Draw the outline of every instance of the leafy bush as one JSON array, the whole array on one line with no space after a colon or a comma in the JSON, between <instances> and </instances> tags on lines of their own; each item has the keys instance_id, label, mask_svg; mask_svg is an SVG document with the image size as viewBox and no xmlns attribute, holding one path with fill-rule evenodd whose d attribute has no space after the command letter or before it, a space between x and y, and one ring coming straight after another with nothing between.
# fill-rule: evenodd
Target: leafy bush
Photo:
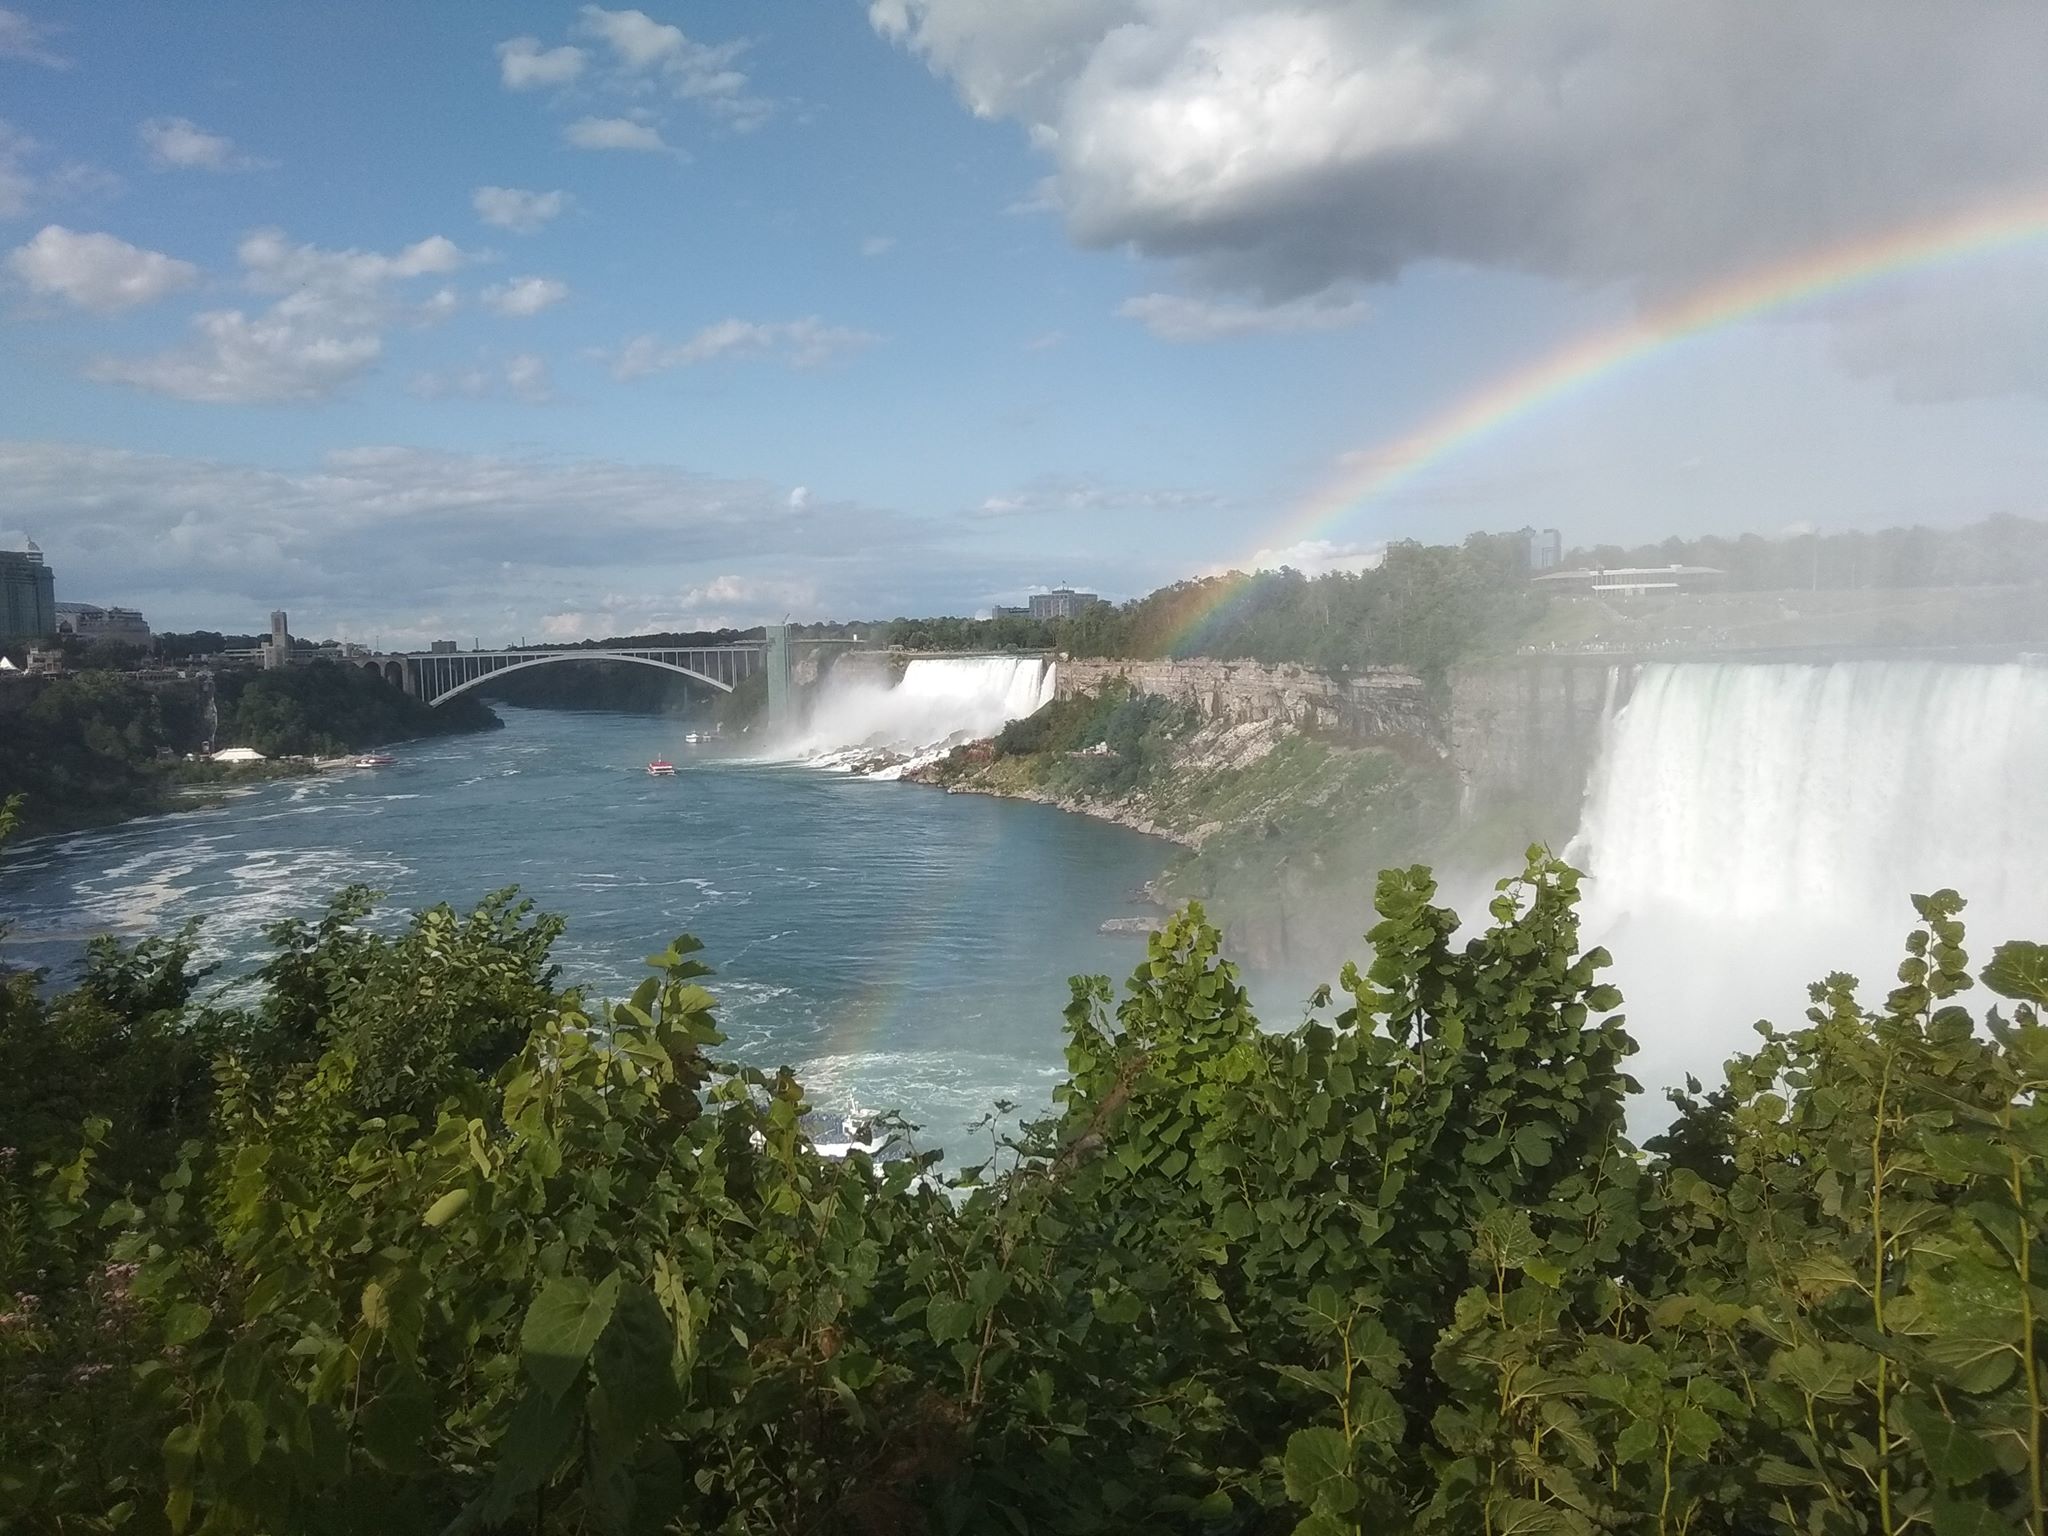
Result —
<instances>
[{"instance_id":1,"label":"leafy bush","mask_svg":"<svg viewBox=\"0 0 2048 1536\"><path fill-rule=\"evenodd\" d=\"M1065 1081L1001 1166L964 1170L940 1188L935 1159L821 1158L803 1134L797 1082L721 1061L704 968L682 939L628 1002L592 1010L545 967L554 928L497 897L467 921L429 913L398 938L371 939L353 897L320 924L280 928L260 999L223 1038L202 1127L163 1134L148 1176L114 1177L104 1116L0 1159L0 1491L26 1529L1022 1532L1861 1533L2043 1531L2038 1270L2048 1212L2048 948L2008 944L1982 974L2015 1008L1976 1021L1955 1000L1972 982L1954 895L1924 897L1896 991L1867 1010L1845 976L1818 985L1804 1028L1769 1029L1714 1093L1686 1092L1671 1132L1640 1152L1623 1137L1630 1045L1600 951L1578 951L1575 872L1537 856L1466 943L1422 869L1381 876L1370 966L1345 968L1333 1017L1269 1033L1196 908L1158 935L1120 997L1099 977L1074 982ZM116 993L147 1014L177 992L143 964ZM46 1004L10 989L9 1028L30 1029Z\"/></svg>"}]
</instances>

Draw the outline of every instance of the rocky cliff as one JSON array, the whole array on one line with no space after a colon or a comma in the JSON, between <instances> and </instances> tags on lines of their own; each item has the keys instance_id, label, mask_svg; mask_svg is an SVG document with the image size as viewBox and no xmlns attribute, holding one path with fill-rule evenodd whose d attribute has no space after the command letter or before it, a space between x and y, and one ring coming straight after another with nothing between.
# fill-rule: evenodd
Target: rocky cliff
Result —
<instances>
[{"instance_id":1,"label":"rocky cliff","mask_svg":"<svg viewBox=\"0 0 2048 1536\"><path fill-rule=\"evenodd\" d=\"M1180 660L1061 659L1056 666L1056 689L1061 698L1098 692L1109 682L1120 681L1134 692L1190 704L1208 721L1230 724L1271 721L1362 738L1401 736L1434 739L1440 734L1422 679L1400 668L1366 668L1338 675L1295 665L1201 659Z\"/></svg>"}]
</instances>

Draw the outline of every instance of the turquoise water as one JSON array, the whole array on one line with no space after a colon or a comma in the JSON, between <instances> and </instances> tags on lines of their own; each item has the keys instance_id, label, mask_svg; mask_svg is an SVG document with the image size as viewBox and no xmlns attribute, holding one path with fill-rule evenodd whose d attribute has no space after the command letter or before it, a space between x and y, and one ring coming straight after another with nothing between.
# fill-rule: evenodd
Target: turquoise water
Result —
<instances>
[{"instance_id":1,"label":"turquoise water","mask_svg":"<svg viewBox=\"0 0 2048 1536\"><path fill-rule=\"evenodd\" d=\"M384 892L389 915L444 899L461 906L512 883L570 924L556 954L566 978L599 995L622 996L645 974L638 962L686 930L704 940L731 1054L760 1066L796 1065L820 1107L898 1108L950 1148L971 1151L961 1131L1001 1098L1041 1107L1058 1079L1067 976L1080 970L1124 976L1143 954L1136 942L1096 932L1103 919L1138 912L1137 889L1165 864L1164 845L1129 831L1039 806L873 781L793 765L744 762L682 741L682 724L639 717L503 709L504 731L398 747L395 765L255 788L224 805L16 847L0 864L0 916L14 927L6 960L61 969L75 961L82 933L109 930L135 936L203 916L202 947L231 981L261 952L261 927L287 915L314 913L339 885L363 881ZM674 779L649 778L643 765L658 753L677 763Z\"/></svg>"}]
</instances>

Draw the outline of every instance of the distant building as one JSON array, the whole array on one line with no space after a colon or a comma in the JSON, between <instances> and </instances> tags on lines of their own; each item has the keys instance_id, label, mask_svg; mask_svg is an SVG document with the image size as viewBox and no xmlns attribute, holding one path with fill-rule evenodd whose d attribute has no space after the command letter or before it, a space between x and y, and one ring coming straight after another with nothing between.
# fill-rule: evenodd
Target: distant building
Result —
<instances>
[{"instance_id":1,"label":"distant building","mask_svg":"<svg viewBox=\"0 0 2048 1536\"><path fill-rule=\"evenodd\" d=\"M1554 528L1541 530L1525 527L1520 532L1525 542L1527 567L1533 575L1554 570L1562 564L1562 544L1560 531Z\"/></svg>"},{"instance_id":2,"label":"distant building","mask_svg":"<svg viewBox=\"0 0 2048 1536\"><path fill-rule=\"evenodd\" d=\"M1599 595L1629 597L1661 595L1712 586L1727 574L1718 568L1673 564L1665 567L1580 569L1547 572L1534 577L1532 581L1550 589L1574 595Z\"/></svg>"},{"instance_id":3,"label":"distant building","mask_svg":"<svg viewBox=\"0 0 2048 1536\"><path fill-rule=\"evenodd\" d=\"M143 615L138 610L81 603L59 603L54 605L56 614L56 633L61 636L72 636L85 641L108 640L146 650L153 644L153 635Z\"/></svg>"},{"instance_id":4,"label":"distant building","mask_svg":"<svg viewBox=\"0 0 2048 1536\"><path fill-rule=\"evenodd\" d=\"M53 571L45 564L40 550L31 540L23 551L0 551L0 640L45 639L58 633Z\"/></svg>"},{"instance_id":5,"label":"distant building","mask_svg":"<svg viewBox=\"0 0 2048 1536\"><path fill-rule=\"evenodd\" d=\"M291 645L288 630L288 618L285 610L273 610L270 616L271 624L268 645L263 655L262 664L267 670L287 666L291 658Z\"/></svg>"},{"instance_id":6,"label":"distant building","mask_svg":"<svg viewBox=\"0 0 2048 1536\"><path fill-rule=\"evenodd\" d=\"M459 642L451 639L431 641L430 646L430 654L456 654L459 649Z\"/></svg>"},{"instance_id":7,"label":"distant building","mask_svg":"<svg viewBox=\"0 0 2048 1536\"><path fill-rule=\"evenodd\" d=\"M1097 594L1064 587L1028 595L1026 605L1019 607L996 605L993 609L994 618L1026 618L1038 621L1076 618L1088 608L1103 602Z\"/></svg>"}]
</instances>

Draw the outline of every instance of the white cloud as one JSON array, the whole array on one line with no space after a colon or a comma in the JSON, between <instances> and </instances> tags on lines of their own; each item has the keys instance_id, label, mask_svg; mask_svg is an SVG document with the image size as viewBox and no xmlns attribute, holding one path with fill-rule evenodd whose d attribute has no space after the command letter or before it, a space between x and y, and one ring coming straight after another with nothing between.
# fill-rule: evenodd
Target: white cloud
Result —
<instances>
[{"instance_id":1,"label":"white cloud","mask_svg":"<svg viewBox=\"0 0 2048 1536\"><path fill-rule=\"evenodd\" d=\"M64 443L0 441L0 527L34 524L61 578L124 594L167 622L221 627L287 604L306 625L401 634L436 614L443 631L514 636L561 610L686 618L692 606L719 607L746 623L829 600L842 612L861 611L863 597L899 580L906 547L930 554L929 534L890 513L817 500L792 508L787 485L712 477L676 468L579 459L451 454L380 446L337 452L308 467L286 470ZM596 632L666 627L633 619L592 625Z\"/></svg>"},{"instance_id":2,"label":"white cloud","mask_svg":"<svg viewBox=\"0 0 2048 1536\"><path fill-rule=\"evenodd\" d=\"M693 40L675 25L658 22L640 10L610 10L588 3L581 8L578 32L610 48L620 77L611 83L627 86L650 81L665 84L674 95L744 130L758 126L774 113L775 104L751 92L749 77L735 66L748 47L742 40L710 45Z\"/></svg>"},{"instance_id":3,"label":"white cloud","mask_svg":"<svg viewBox=\"0 0 2048 1536\"><path fill-rule=\"evenodd\" d=\"M569 195L559 190L541 192L484 185L473 192L472 203L477 215L484 223L520 234L533 234L565 211Z\"/></svg>"},{"instance_id":4,"label":"white cloud","mask_svg":"<svg viewBox=\"0 0 2048 1536\"><path fill-rule=\"evenodd\" d=\"M206 131L188 119L180 117L154 117L138 125L138 136L151 167L158 170L196 169L222 172L260 168L273 164L240 152L229 137Z\"/></svg>"},{"instance_id":5,"label":"white cloud","mask_svg":"<svg viewBox=\"0 0 2048 1536\"><path fill-rule=\"evenodd\" d=\"M497 363L485 363L459 370L418 372L408 383L408 391L421 399L484 399L509 398L531 404L546 403L553 397L547 362L536 354L521 353Z\"/></svg>"},{"instance_id":6,"label":"white cloud","mask_svg":"<svg viewBox=\"0 0 2048 1536\"><path fill-rule=\"evenodd\" d=\"M520 90L568 84L578 78L585 68L586 58L582 50L570 45L544 49L536 38L521 36L499 43L496 50L500 65L502 85L507 89Z\"/></svg>"},{"instance_id":7,"label":"white cloud","mask_svg":"<svg viewBox=\"0 0 2048 1536\"><path fill-rule=\"evenodd\" d=\"M8 258L14 274L34 293L62 298L77 306L100 313L111 313L157 301L196 282L199 269L187 262L140 248L106 233L78 233L58 225L48 225Z\"/></svg>"},{"instance_id":8,"label":"white cloud","mask_svg":"<svg viewBox=\"0 0 2048 1536\"><path fill-rule=\"evenodd\" d=\"M1371 313L1364 301L1317 297L1266 305L1239 304L1164 293L1152 293L1126 300L1117 311L1122 317L1139 321L1157 338L1174 342L1196 342L1255 334L1280 334L1336 330L1356 325Z\"/></svg>"},{"instance_id":9,"label":"white cloud","mask_svg":"<svg viewBox=\"0 0 2048 1536\"><path fill-rule=\"evenodd\" d=\"M382 356L382 328L399 319L427 323L451 313L457 297L445 287L418 305L407 305L395 291L411 280L454 272L470 260L452 241L436 234L390 254L293 244L279 229L258 229L237 246L245 288L277 297L267 309L254 316L236 308L197 315L185 345L150 357L97 359L88 369L88 377L194 401L213 403L300 403L323 399L368 370Z\"/></svg>"},{"instance_id":10,"label":"white cloud","mask_svg":"<svg viewBox=\"0 0 2048 1536\"><path fill-rule=\"evenodd\" d=\"M749 132L770 120L780 104L758 93L739 63L749 46L743 39L709 44L638 9L609 9L588 3L580 7L571 33L588 47L569 44L548 48L531 35L511 39L497 45L503 84L512 89L584 82L574 98L586 113L564 129L564 140L577 148L658 151L670 149L671 109L677 103L710 117L735 132ZM630 106L626 113L587 110L592 94L613 98Z\"/></svg>"},{"instance_id":11,"label":"white cloud","mask_svg":"<svg viewBox=\"0 0 2048 1536\"><path fill-rule=\"evenodd\" d=\"M37 204L103 198L120 190L120 178L90 165L74 161L49 164L45 145L0 119L0 217L18 217Z\"/></svg>"},{"instance_id":12,"label":"white cloud","mask_svg":"<svg viewBox=\"0 0 2048 1536\"><path fill-rule=\"evenodd\" d=\"M276 310L253 318L238 310L205 312L194 318L192 337L183 348L138 358L101 358L88 366L88 376L99 381L123 384L188 401L227 404L302 403L324 398L371 366L382 353L381 339L373 333L326 332L279 316Z\"/></svg>"},{"instance_id":13,"label":"white cloud","mask_svg":"<svg viewBox=\"0 0 2048 1536\"><path fill-rule=\"evenodd\" d=\"M895 249L898 243L894 236L877 235L868 237L861 242L860 251L863 256L871 258L882 256Z\"/></svg>"},{"instance_id":14,"label":"white cloud","mask_svg":"<svg viewBox=\"0 0 2048 1536\"><path fill-rule=\"evenodd\" d=\"M1390 277L1421 262L1450 262L1657 293L2033 193L2048 180L2048 136L2040 131L2040 81L2048 75L2048 7L2018 4L1931 8L1921 0L1819 0L1754 8L1580 0L1482 9L1373 0L874 0L870 22L953 83L975 114L1019 121L1052 167L1047 189L1076 241L1178 262L1194 288L1281 300Z\"/></svg>"},{"instance_id":15,"label":"white cloud","mask_svg":"<svg viewBox=\"0 0 2048 1536\"><path fill-rule=\"evenodd\" d=\"M1225 504L1224 498L1214 493L1171 487L1136 487L1107 483L1077 476L1043 475L1014 491L985 498L974 511L983 519L1066 513L1137 512L1171 512L1219 508Z\"/></svg>"},{"instance_id":16,"label":"white cloud","mask_svg":"<svg viewBox=\"0 0 2048 1536\"><path fill-rule=\"evenodd\" d=\"M809 504L811 493L807 486L800 485L793 488L789 494L788 505L794 509L802 509Z\"/></svg>"},{"instance_id":17,"label":"white cloud","mask_svg":"<svg viewBox=\"0 0 2048 1536\"><path fill-rule=\"evenodd\" d=\"M484 289L480 295L483 302L502 316L527 318L567 298L570 290L566 283L554 278L528 276L511 279Z\"/></svg>"},{"instance_id":18,"label":"white cloud","mask_svg":"<svg viewBox=\"0 0 2048 1536\"><path fill-rule=\"evenodd\" d=\"M728 357L775 356L798 368L818 367L880 341L878 335L853 328L827 325L815 316L786 322L759 323L730 318L706 327L685 341L668 345L647 334L633 339L611 358L613 376L624 381L677 367L693 366Z\"/></svg>"},{"instance_id":19,"label":"white cloud","mask_svg":"<svg viewBox=\"0 0 2048 1536\"><path fill-rule=\"evenodd\" d=\"M602 117L587 116L565 126L562 137L573 147L592 150L618 150L648 152L671 152L671 147L663 138L658 128L646 122L624 117Z\"/></svg>"},{"instance_id":20,"label":"white cloud","mask_svg":"<svg viewBox=\"0 0 2048 1536\"><path fill-rule=\"evenodd\" d=\"M52 24L38 22L19 12L6 8L0 8L0 59L11 59L33 63L52 69L68 69L72 61L44 45L46 40L64 29Z\"/></svg>"},{"instance_id":21,"label":"white cloud","mask_svg":"<svg viewBox=\"0 0 2048 1536\"><path fill-rule=\"evenodd\" d=\"M1027 339L1023 344L1023 350L1034 352L1047 351L1062 345L1067 339L1064 331L1058 329Z\"/></svg>"},{"instance_id":22,"label":"white cloud","mask_svg":"<svg viewBox=\"0 0 2048 1536\"><path fill-rule=\"evenodd\" d=\"M675 26L656 22L639 10L607 11L593 4L582 7L581 29L609 44L625 68L642 72L678 58L688 45L685 35Z\"/></svg>"},{"instance_id":23,"label":"white cloud","mask_svg":"<svg viewBox=\"0 0 2048 1536\"><path fill-rule=\"evenodd\" d=\"M287 316L358 325L376 324L391 317L390 287L410 279L453 273L472 259L447 237L432 235L389 255L356 249L329 249L291 242L281 229L267 228L251 232L238 244L237 255L244 269L246 286L258 293L283 294L277 308Z\"/></svg>"}]
</instances>

